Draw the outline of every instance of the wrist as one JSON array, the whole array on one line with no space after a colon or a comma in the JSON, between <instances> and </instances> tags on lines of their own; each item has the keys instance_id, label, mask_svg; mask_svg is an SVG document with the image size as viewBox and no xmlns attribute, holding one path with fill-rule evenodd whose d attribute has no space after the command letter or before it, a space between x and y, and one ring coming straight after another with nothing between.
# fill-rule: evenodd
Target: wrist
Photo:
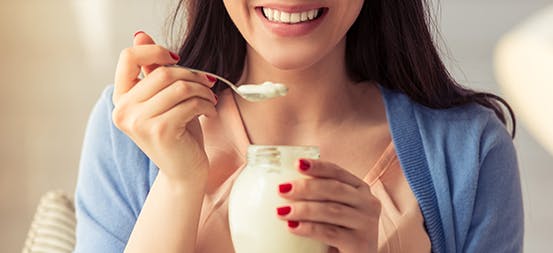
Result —
<instances>
[{"instance_id":1,"label":"wrist","mask_svg":"<svg viewBox=\"0 0 553 253\"><path fill-rule=\"evenodd\" d=\"M167 190L173 193L178 194L184 193L185 194L189 194L192 192L200 192L203 194L207 180L207 170L202 170L194 172L194 175L184 178L178 178L172 177L160 170L156 179L156 182L161 185Z\"/></svg>"}]
</instances>

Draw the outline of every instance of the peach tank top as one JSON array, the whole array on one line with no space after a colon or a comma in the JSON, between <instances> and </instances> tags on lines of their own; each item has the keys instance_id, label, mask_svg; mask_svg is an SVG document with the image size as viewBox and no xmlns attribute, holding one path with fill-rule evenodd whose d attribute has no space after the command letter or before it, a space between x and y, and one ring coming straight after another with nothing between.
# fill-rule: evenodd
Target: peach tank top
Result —
<instances>
[{"instance_id":1,"label":"peach tank top","mask_svg":"<svg viewBox=\"0 0 553 253\"><path fill-rule=\"evenodd\" d=\"M217 108L219 116L210 118L201 118L201 125L204 132L204 143L211 164L210 177L207 190L201 212L197 241L196 253L234 253L228 225L228 196L234 181L245 165L245 156L249 141L232 94L227 90L221 94ZM379 223L378 248L378 253L395 252L431 252L431 246L430 241L424 226L424 221L417 201L402 171L393 143L391 142L377 162L364 178L371 188L372 193L380 200L382 207Z\"/></svg>"}]
</instances>

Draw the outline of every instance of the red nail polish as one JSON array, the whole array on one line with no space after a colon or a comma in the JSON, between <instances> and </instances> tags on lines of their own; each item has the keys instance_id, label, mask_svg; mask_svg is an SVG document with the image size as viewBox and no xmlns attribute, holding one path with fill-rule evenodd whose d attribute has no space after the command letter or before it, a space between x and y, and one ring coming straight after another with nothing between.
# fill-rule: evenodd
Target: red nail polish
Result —
<instances>
[{"instance_id":1,"label":"red nail polish","mask_svg":"<svg viewBox=\"0 0 553 253\"><path fill-rule=\"evenodd\" d=\"M300 159L299 162L299 169L303 171L308 171L306 170L310 169L311 165L308 160Z\"/></svg>"},{"instance_id":2,"label":"red nail polish","mask_svg":"<svg viewBox=\"0 0 553 253\"><path fill-rule=\"evenodd\" d=\"M288 221L288 226L291 228L297 228L299 226L299 222L297 221Z\"/></svg>"},{"instance_id":3,"label":"red nail polish","mask_svg":"<svg viewBox=\"0 0 553 253\"><path fill-rule=\"evenodd\" d=\"M214 97L216 101L217 103L218 101L219 100L217 95L215 94L214 93Z\"/></svg>"},{"instance_id":4,"label":"red nail polish","mask_svg":"<svg viewBox=\"0 0 553 253\"><path fill-rule=\"evenodd\" d=\"M136 31L133 36L134 37L135 37L140 34L142 33L146 33L144 31L140 30L138 31Z\"/></svg>"},{"instance_id":5,"label":"red nail polish","mask_svg":"<svg viewBox=\"0 0 553 253\"><path fill-rule=\"evenodd\" d=\"M287 193L291 191L292 189L292 184L289 183L279 184L279 189L280 193Z\"/></svg>"},{"instance_id":6,"label":"red nail polish","mask_svg":"<svg viewBox=\"0 0 553 253\"><path fill-rule=\"evenodd\" d=\"M169 53L172 59L174 59L176 61L180 60L180 58L176 53L170 52Z\"/></svg>"},{"instance_id":7,"label":"red nail polish","mask_svg":"<svg viewBox=\"0 0 553 253\"><path fill-rule=\"evenodd\" d=\"M207 79L211 82L213 83L214 82L218 80L214 77L210 75L206 74Z\"/></svg>"},{"instance_id":8,"label":"red nail polish","mask_svg":"<svg viewBox=\"0 0 553 253\"><path fill-rule=\"evenodd\" d=\"M291 207L289 206L283 206L285 207L281 207L277 208L277 214L281 216L289 214L291 211Z\"/></svg>"}]
</instances>

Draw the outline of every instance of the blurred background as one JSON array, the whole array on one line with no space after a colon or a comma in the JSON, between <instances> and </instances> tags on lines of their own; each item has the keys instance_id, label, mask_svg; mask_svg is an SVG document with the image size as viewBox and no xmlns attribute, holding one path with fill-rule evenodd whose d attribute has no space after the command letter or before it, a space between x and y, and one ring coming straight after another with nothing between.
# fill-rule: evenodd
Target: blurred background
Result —
<instances>
[{"instance_id":1,"label":"blurred background","mask_svg":"<svg viewBox=\"0 0 553 253\"><path fill-rule=\"evenodd\" d=\"M105 86L111 83L119 51L132 43L132 34L138 30L145 30L164 45L163 25L175 1L169 0L116 1L100 0L66 0L46 1L30 0L16 1L0 0L0 248L0 252L17 252L21 249L40 195L51 189L61 189L69 193L74 191L82 139L90 110ZM507 99L516 100L516 92L505 94L494 75L494 48L503 35L529 16L551 4L551 0L450 0L441 2L437 11L437 20L445 46L444 51L446 64L458 80L470 87L505 95ZM551 230L553 226L553 183L553 156L545 150L545 144L539 142L542 138L529 134L533 122L526 121L523 116L515 143L518 151L526 213L525 252L543 252L551 247ZM553 117L548 107L539 113L544 117ZM514 111L523 110L517 101Z\"/></svg>"}]
</instances>

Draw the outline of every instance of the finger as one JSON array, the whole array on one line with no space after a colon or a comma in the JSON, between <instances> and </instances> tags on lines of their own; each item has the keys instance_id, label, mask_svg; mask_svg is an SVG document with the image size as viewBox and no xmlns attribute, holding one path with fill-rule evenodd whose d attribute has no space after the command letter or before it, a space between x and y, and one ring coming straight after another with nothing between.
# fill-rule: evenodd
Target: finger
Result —
<instances>
[{"instance_id":1,"label":"finger","mask_svg":"<svg viewBox=\"0 0 553 253\"><path fill-rule=\"evenodd\" d=\"M286 205L277 208L277 214L280 219L284 220L307 221L318 223L324 223L351 229L358 229L363 227L363 223L364 217L358 210L348 206L332 202L299 201Z\"/></svg>"},{"instance_id":2,"label":"finger","mask_svg":"<svg viewBox=\"0 0 553 253\"><path fill-rule=\"evenodd\" d=\"M297 235L310 238L323 243L330 246L338 248L343 248L343 245L346 245L351 242L352 238L354 238L354 231L350 229L345 228L338 226L328 224L305 221L298 221L290 220L287 222L289 229L289 231Z\"/></svg>"},{"instance_id":3,"label":"finger","mask_svg":"<svg viewBox=\"0 0 553 253\"><path fill-rule=\"evenodd\" d=\"M305 174L313 177L334 179L357 188L363 187L368 189L368 184L359 178L348 171L342 168L335 164L315 159L300 159L297 165L300 171Z\"/></svg>"},{"instance_id":4,"label":"finger","mask_svg":"<svg viewBox=\"0 0 553 253\"><path fill-rule=\"evenodd\" d=\"M175 58L175 54L160 46L156 45L141 45L125 49L121 52L117 66L115 76L114 101L115 103L121 95L129 91L133 86L137 84L139 80L138 76L142 66L146 66L154 64L163 65L174 64L179 60Z\"/></svg>"},{"instance_id":5,"label":"finger","mask_svg":"<svg viewBox=\"0 0 553 253\"><path fill-rule=\"evenodd\" d=\"M154 120L158 120L163 122L167 122L175 127L182 127L186 126L189 122L199 116L204 115L208 117L212 117L217 115L216 109L212 102L204 99L198 98L192 98L182 102L168 111L154 118Z\"/></svg>"},{"instance_id":6,"label":"finger","mask_svg":"<svg viewBox=\"0 0 553 253\"><path fill-rule=\"evenodd\" d=\"M133 44L134 46L141 45L156 44L152 37L143 31L137 31L134 35Z\"/></svg>"},{"instance_id":7,"label":"finger","mask_svg":"<svg viewBox=\"0 0 553 253\"><path fill-rule=\"evenodd\" d=\"M206 75L194 72L184 68L176 67L158 67L147 77L142 80L131 90L125 95L129 101L143 102L148 100L167 87L179 80L201 84L210 89L216 83L211 81Z\"/></svg>"},{"instance_id":8,"label":"finger","mask_svg":"<svg viewBox=\"0 0 553 253\"><path fill-rule=\"evenodd\" d=\"M156 44L152 37L146 33L142 31L138 31L134 34L133 45L133 46L144 45L154 45ZM155 64L152 65L146 66L142 66L142 73L146 76L158 67L161 65Z\"/></svg>"},{"instance_id":9,"label":"finger","mask_svg":"<svg viewBox=\"0 0 553 253\"><path fill-rule=\"evenodd\" d=\"M158 93L150 99L143 103L144 114L154 117L167 111L186 100L193 98L200 98L209 101L214 105L218 102L215 96L209 88L201 84L197 83L178 80Z\"/></svg>"},{"instance_id":10,"label":"finger","mask_svg":"<svg viewBox=\"0 0 553 253\"><path fill-rule=\"evenodd\" d=\"M341 182L334 179L314 178L308 179L301 179L279 185L280 196L286 199L293 200L326 201L335 202L354 207L365 206L363 202L366 199L360 194L365 194L350 185Z\"/></svg>"}]
</instances>

